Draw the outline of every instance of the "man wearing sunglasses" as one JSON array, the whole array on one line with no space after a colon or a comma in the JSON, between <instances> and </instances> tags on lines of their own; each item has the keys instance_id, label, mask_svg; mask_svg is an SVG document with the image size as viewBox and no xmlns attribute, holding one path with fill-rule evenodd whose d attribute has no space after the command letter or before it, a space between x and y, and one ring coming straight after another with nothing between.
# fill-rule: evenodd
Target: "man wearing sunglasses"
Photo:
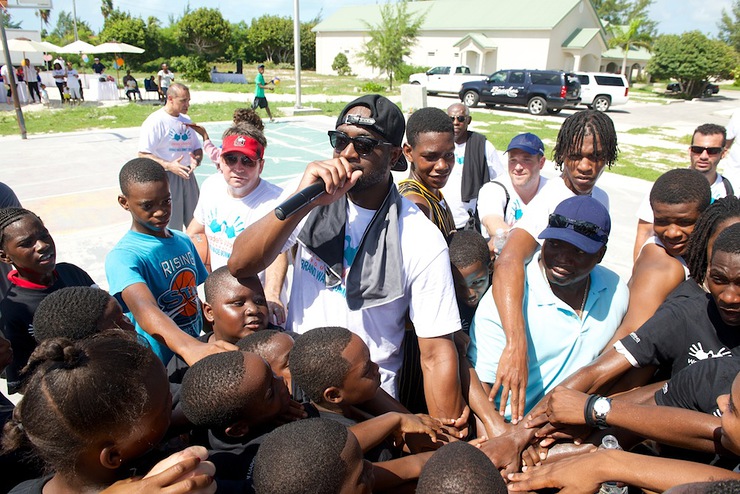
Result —
<instances>
[{"instance_id":1,"label":"man wearing sunglasses","mask_svg":"<svg viewBox=\"0 0 740 494\"><path fill-rule=\"evenodd\" d=\"M297 244L286 327L298 333L325 326L346 327L362 338L369 347L372 360L380 366L382 388L393 397L397 395L397 375L402 364L401 346L404 336L407 313L413 322L420 347L426 399L430 415L451 418L461 417L464 405L460 388L457 352L451 335L461 328L446 243L439 229L411 202L399 195L391 176L391 169L406 170L401 148L405 127L404 115L394 103L381 95L365 95L348 104L337 119L335 130L328 132L333 158L308 164L296 192L321 180L325 183L324 194L281 221L272 211L237 237L228 265L233 276L242 277L261 271L280 253ZM380 392L378 399L388 396Z\"/></svg>"},{"instance_id":2,"label":"man wearing sunglasses","mask_svg":"<svg viewBox=\"0 0 740 494\"><path fill-rule=\"evenodd\" d=\"M479 229L480 221L477 216L477 200L481 187L488 182L504 174L504 168L499 158L498 153L494 146L481 134L467 130L472 120L468 107L461 103L456 103L447 108L447 113L453 123L455 144L455 163L443 192L452 212L456 228L461 229L474 226Z\"/></svg>"},{"instance_id":3,"label":"man wearing sunglasses","mask_svg":"<svg viewBox=\"0 0 740 494\"><path fill-rule=\"evenodd\" d=\"M717 168L720 161L725 155L727 151L726 129L718 124L705 123L696 128L692 136L691 144L688 149L690 161L690 168L701 172L710 184L712 201L730 195L735 195L733 186L727 178L718 173ZM649 200L649 193L643 200L637 212L638 220L637 233L632 258L636 259L643 245L653 234L653 212Z\"/></svg>"},{"instance_id":4,"label":"man wearing sunglasses","mask_svg":"<svg viewBox=\"0 0 740 494\"><path fill-rule=\"evenodd\" d=\"M578 195L562 201L549 217L548 225L537 238L544 240L541 251L526 266L526 288L523 306L528 344L529 379L526 392L527 412L563 379L594 360L610 340L627 310L629 293L626 284L622 282L617 274L599 265L605 254L611 223L608 211L599 201L589 195ZM498 310L490 292L483 297L474 317L470 332L469 356L481 380L489 386L495 382L499 361L507 342ZM511 416L511 406L502 398L499 408Z\"/></svg>"}]
</instances>

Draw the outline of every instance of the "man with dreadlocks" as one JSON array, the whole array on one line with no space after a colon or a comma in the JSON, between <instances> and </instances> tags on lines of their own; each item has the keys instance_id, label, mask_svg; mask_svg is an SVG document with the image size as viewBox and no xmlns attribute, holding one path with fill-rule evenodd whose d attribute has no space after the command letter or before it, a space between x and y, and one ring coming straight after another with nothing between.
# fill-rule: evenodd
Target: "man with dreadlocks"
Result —
<instances>
[{"instance_id":1,"label":"man with dreadlocks","mask_svg":"<svg viewBox=\"0 0 740 494\"><path fill-rule=\"evenodd\" d=\"M33 316L40 302L52 292L68 286L95 286L94 282L87 273L75 265L64 263L56 264L56 253L54 241L39 217L29 210L13 207L0 209L0 262L14 266L7 278L11 281L11 286L0 303L0 328L5 336L11 343L13 354L13 361L6 369L9 393L16 393L20 384L19 372L26 364L29 357L36 346L32 324Z\"/></svg>"},{"instance_id":2,"label":"man with dreadlocks","mask_svg":"<svg viewBox=\"0 0 740 494\"><path fill-rule=\"evenodd\" d=\"M604 113L593 110L586 110L572 115L565 120L559 132L554 150L554 160L562 173L560 179L552 179L528 205L527 213L510 232L507 242L495 264L496 275L493 281L493 294L506 338L506 344L500 359L490 396L493 400L501 390L501 402L505 403L511 392L511 420L516 424L524 414L528 379L527 348L523 303L525 276L525 266L539 247L538 236L548 225L551 212L564 200L577 195L591 195L608 209L608 195L594 185L606 166L611 166L617 159L617 138L613 123Z\"/></svg>"}]
</instances>

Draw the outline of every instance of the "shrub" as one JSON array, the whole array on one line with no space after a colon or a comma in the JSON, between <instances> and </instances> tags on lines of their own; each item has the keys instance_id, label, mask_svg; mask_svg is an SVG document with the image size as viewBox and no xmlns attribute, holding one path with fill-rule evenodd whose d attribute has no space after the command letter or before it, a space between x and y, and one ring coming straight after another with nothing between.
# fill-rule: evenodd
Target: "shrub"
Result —
<instances>
[{"instance_id":1,"label":"shrub","mask_svg":"<svg viewBox=\"0 0 740 494\"><path fill-rule=\"evenodd\" d=\"M384 92L386 88L380 84L372 81L368 81L360 87L362 93L379 93Z\"/></svg>"},{"instance_id":2,"label":"shrub","mask_svg":"<svg viewBox=\"0 0 740 494\"><path fill-rule=\"evenodd\" d=\"M340 52L336 56L333 61L332 66L332 70L336 71L339 76L345 76L352 75L352 71L347 58L344 53Z\"/></svg>"},{"instance_id":3,"label":"shrub","mask_svg":"<svg viewBox=\"0 0 740 494\"><path fill-rule=\"evenodd\" d=\"M421 73L425 72L429 69L424 66L417 66L404 63L402 66L400 66L394 74L394 79L399 82L408 83L410 76L415 73Z\"/></svg>"},{"instance_id":4,"label":"shrub","mask_svg":"<svg viewBox=\"0 0 740 494\"><path fill-rule=\"evenodd\" d=\"M208 62L205 58L197 56L191 56L189 57L178 57L177 62L177 69L173 69L173 71L179 70L182 74L184 78L190 81L210 82L210 70Z\"/></svg>"}]
</instances>

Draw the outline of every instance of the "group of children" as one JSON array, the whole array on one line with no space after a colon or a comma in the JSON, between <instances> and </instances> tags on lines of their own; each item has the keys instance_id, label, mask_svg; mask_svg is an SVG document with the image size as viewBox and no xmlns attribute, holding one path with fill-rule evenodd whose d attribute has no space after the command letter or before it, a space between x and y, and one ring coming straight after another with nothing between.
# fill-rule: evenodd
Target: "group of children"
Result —
<instances>
[{"instance_id":1,"label":"group of children","mask_svg":"<svg viewBox=\"0 0 740 494\"><path fill-rule=\"evenodd\" d=\"M364 340L344 327L319 327L297 336L271 323L263 284L257 276L235 278L224 265L209 272L188 234L167 228L172 208L167 177L161 165L143 157L126 162L119 173L120 206L131 214L131 228L105 259L110 293L100 289L80 267L57 262L54 241L38 215L19 207L0 209L0 261L12 266L10 285L0 304L0 325L9 342L0 337L0 366L4 367L10 391L24 394L17 406L0 402L3 422L0 490L16 493L111 492L254 492L261 493L414 491L424 493L507 492L500 470L510 470L502 458L515 451L517 471L521 461L519 438L526 434L525 473L510 475L513 490L547 487L571 488L582 474L586 491L599 489L600 482L617 479L658 490L667 484L662 480L637 478L643 461L656 471L683 468L681 478L720 478L726 471L646 459L622 452L601 452L541 466L545 444L576 434L565 427L607 425L593 408L606 379L613 393L645 382L633 376L617 382L623 371L612 349L547 396L518 429L482 413L475 396L465 396L480 420L476 440L464 441L451 419L411 413L381 388L381 375ZM728 351L740 343L733 331L740 323L740 226L740 200L732 196L710 204L704 179L677 169L658 180L651 195L659 251L647 246L635 265L632 290L645 300L633 303L612 341L632 335L636 344L652 337L636 331L656 311L672 324L712 326ZM674 378L665 388L647 388L636 399L614 399L608 425L670 444L713 451L715 433L724 453L740 453L740 427L735 414L737 393L719 399L723 417L676 415L672 422L690 421L692 438L678 440L656 430L661 419L648 404L675 401L690 378L679 373L702 368L655 342L656 357L628 344L621 352L649 364L671 364ZM494 272L488 244L476 230L445 232L462 326L459 336L460 375L470 389L480 385L466 358L466 334L481 300L488 292ZM733 373L716 388L721 395L740 386ZM204 284L205 299L201 304L197 286ZM653 338L671 339L657 328ZM665 278L647 292L657 275ZM590 226L578 223L580 234Z\"/></svg>"}]
</instances>

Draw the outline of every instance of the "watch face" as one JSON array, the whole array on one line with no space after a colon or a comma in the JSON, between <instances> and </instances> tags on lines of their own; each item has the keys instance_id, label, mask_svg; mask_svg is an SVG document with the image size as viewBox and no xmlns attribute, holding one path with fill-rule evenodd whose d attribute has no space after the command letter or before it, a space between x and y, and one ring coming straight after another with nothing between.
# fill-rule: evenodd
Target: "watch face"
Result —
<instances>
[{"instance_id":1,"label":"watch face","mask_svg":"<svg viewBox=\"0 0 740 494\"><path fill-rule=\"evenodd\" d=\"M594 404L594 410L596 414L600 415L604 415L610 411L611 406L608 400L602 398L597 400Z\"/></svg>"}]
</instances>

